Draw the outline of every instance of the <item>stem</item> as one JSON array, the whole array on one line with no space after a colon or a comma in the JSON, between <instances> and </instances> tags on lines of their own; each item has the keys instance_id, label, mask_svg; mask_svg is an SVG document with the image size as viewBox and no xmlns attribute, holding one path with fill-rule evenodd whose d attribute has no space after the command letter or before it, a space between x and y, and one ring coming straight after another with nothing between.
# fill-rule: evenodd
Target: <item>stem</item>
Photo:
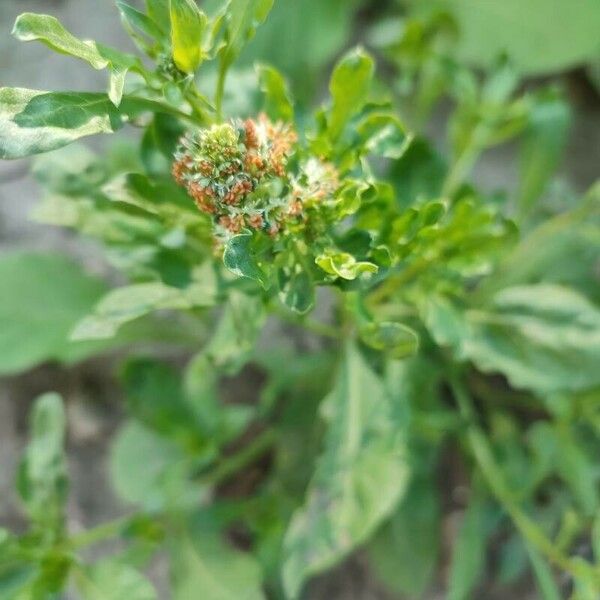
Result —
<instances>
[{"instance_id":1,"label":"stem","mask_svg":"<svg viewBox=\"0 0 600 600\"><path fill-rule=\"evenodd\" d=\"M259 457L274 444L277 438L277 433L271 429L267 429L260 434L240 451L233 455L224 459L218 466L206 475L201 478L201 482L212 485L218 485L229 478L238 471Z\"/></svg>"},{"instance_id":2,"label":"stem","mask_svg":"<svg viewBox=\"0 0 600 600\"><path fill-rule=\"evenodd\" d=\"M600 585L600 575L590 566L581 561L576 561L565 555L546 535L532 519L521 509L504 479L504 475L494 459L493 453L486 436L482 429L477 425L475 411L468 393L458 376L452 375L449 380L453 394L458 404L462 417L468 422L468 438L475 460L491 491L510 516L517 528L526 540L557 566L575 577L580 577L594 581L596 585Z\"/></svg>"},{"instance_id":3,"label":"stem","mask_svg":"<svg viewBox=\"0 0 600 600\"><path fill-rule=\"evenodd\" d=\"M130 516L124 516L101 524L93 528L76 535L70 537L67 541L68 546L72 549L77 549L94 544L109 538L115 537L121 534L123 530L129 523L132 517Z\"/></svg>"},{"instance_id":4,"label":"stem","mask_svg":"<svg viewBox=\"0 0 600 600\"><path fill-rule=\"evenodd\" d=\"M484 149L488 135L488 129L487 125L483 123L479 123L474 129L465 148L454 163L447 175L442 187L442 196L450 198L465 180L475 164L482 150Z\"/></svg>"},{"instance_id":5,"label":"stem","mask_svg":"<svg viewBox=\"0 0 600 600\"><path fill-rule=\"evenodd\" d=\"M397 275L392 275L379 286L369 294L369 304L377 304L388 298L395 291L401 286L413 279L417 275L426 270L430 263L429 259L420 258L408 266Z\"/></svg>"},{"instance_id":6,"label":"stem","mask_svg":"<svg viewBox=\"0 0 600 600\"><path fill-rule=\"evenodd\" d=\"M222 106L224 94L225 85L227 70L221 66L219 69L218 77L215 96L215 103L217 123L222 120Z\"/></svg>"}]
</instances>

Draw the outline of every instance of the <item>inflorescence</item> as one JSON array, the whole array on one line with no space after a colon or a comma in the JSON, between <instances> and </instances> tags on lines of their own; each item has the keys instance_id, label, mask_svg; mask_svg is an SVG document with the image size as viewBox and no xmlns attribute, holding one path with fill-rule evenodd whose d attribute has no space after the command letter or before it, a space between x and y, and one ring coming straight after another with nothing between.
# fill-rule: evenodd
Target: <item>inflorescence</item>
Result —
<instances>
[{"instance_id":1,"label":"inflorescence","mask_svg":"<svg viewBox=\"0 0 600 600\"><path fill-rule=\"evenodd\" d=\"M217 241L222 242L245 229L264 231L273 237L285 229L287 224L305 219L304 206L334 193L338 186L337 172L333 166L315 159L308 159L296 177L289 172L289 161L295 149L297 135L290 125L272 122L263 114L256 119L237 120L186 133L182 139L176 153L172 171L176 181L185 188L200 210L213 216Z\"/></svg>"}]
</instances>

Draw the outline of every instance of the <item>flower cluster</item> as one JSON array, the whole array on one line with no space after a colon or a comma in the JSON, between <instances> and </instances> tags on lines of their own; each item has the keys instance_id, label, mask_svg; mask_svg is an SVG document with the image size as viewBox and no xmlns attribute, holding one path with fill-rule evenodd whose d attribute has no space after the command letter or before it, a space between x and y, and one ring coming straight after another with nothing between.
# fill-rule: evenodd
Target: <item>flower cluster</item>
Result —
<instances>
[{"instance_id":1,"label":"flower cluster","mask_svg":"<svg viewBox=\"0 0 600 600\"><path fill-rule=\"evenodd\" d=\"M222 242L244 229L262 230L272 236L277 235L290 222L297 222L303 219L303 201L308 198L317 199L333 192L337 186L337 175L333 167L312 159L307 163L308 171L295 176L290 173L288 163L298 138L291 126L281 123L273 123L263 114L255 120L234 121L187 133L182 139L176 153L172 171L176 181L185 188L200 210L213 216L217 241Z\"/></svg>"},{"instance_id":2,"label":"flower cluster","mask_svg":"<svg viewBox=\"0 0 600 600\"><path fill-rule=\"evenodd\" d=\"M251 119L217 125L185 134L178 149L173 166L173 175L177 182L185 187L199 209L214 216L218 234L222 237L240 232L245 227L267 230L272 236L278 232L285 214L284 202L273 202L266 187L270 183L281 179L280 189L285 183L287 162L296 140L296 133L287 125L271 123L264 115L256 121Z\"/></svg>"}]
</instances>

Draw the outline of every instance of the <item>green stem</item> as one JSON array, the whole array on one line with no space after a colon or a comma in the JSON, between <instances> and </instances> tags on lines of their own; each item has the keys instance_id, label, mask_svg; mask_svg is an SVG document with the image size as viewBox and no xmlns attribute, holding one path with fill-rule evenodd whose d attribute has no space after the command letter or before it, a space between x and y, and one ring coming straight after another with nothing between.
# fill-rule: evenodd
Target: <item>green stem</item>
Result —
<instances>
[{"instance_id":1,"label":"green stem","mask_svg":"<svg viewBox=\"0 0 600 600\"><path fill-rule=\"evenodd\" d=\"M594 581L596 585L600 585L600 575L590 566L581 561L576 561L565 555L546 535L539 527L522 509L514 498L513 494L506 483L502 471L496 462L491 448L484 432L476 423L476 416L474 408L468 393L459 377L453 374L449 381L454 396L457 402L462 416L468 424L468 440L476 462L490 489L509 515L517 528L528 542L543 554L558 567L576 577L580 577Z\"/></svg>"},{"instance_id":2,"label":"green stem","mask_svg":"<svg viewBox=\"0 0 600 600\"><path fill-rule=\"evenodd\" d=\"M222 119L222 108L224 93L227 70L221 66L219 69L215 97L215 105L217 122L220 122Z\"/></svg>"},{"instance_id":3,"label":"green stem","mask_svg":"<svg viewBox=\"0 0 600 600\"><path fill-rule=\"evenodd\" d=\"M449 198L453 195L466 179L473 168L480 154L485 147L488 136L488 129L487 125L483 123L479 123L474 129L465 148L454 163L447 175L442 187L442 196Z\"/></svg>"},{"instance_id":4,"label":"green stem","mask_svg":"<svg viewBox=\"0 0 600 600\"><path fill-rule=\"evenodd\" d=\"M66 541L70 549L77 549L91 545L107 539L119 536L131 521L132 516L125 516L99 525L93 528L76 535L72 536Z\"/></svg>"},{"instance_id":5,"label":"green stem","mask_svg":"<svg viewBox=\"0 0 600 600\"><path fill-rule=\"evenodd\" d=\"M218 466L208 473L201 477L200 481L209 485L217 485L228 479L237 472L263 454L274 444L277 439L277 434L275 430L267 429L260 434L246 446L241 450L235 454L222 460Z\"/></svg>"},{"instance_id":6,"label":"green stem","mask_svg":"<svg viewBox=\"0 0 600 600\"><path fill-rule=\"evenodd\" d=\"M429 260L424 258L420 258L408 266L402 271L396 275L391 275L378 287L371 292L368 297L368 301L369 305L378 304L385 300L403 285L409 282L416 276L427 269L430 264Z\"/></svg>"}]
</instances>

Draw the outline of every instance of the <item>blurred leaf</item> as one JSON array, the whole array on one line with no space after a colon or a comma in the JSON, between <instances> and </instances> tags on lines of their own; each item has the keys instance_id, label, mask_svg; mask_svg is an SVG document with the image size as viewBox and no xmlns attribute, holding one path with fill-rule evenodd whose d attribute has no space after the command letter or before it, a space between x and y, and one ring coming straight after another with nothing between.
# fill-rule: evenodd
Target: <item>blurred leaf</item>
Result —
<instances>
[{"instance_id":1,"label":"blurred leaf","mask_svg":"<svg viewBox=\"0 0 600 600\"><path fill-rule=\"evenodd\" d=\"M535 100L533 106L522 144L519 202L519 210L522 215L528 214L532 209L535 202L544 192L549 180L555 172L566 143L571 117L569 105L556 93L551 92Z\"/></svg>"},{"instance_id":2,"label":"blurred leaf","mask_svg":"<svg viewBox=\"0 0 600 600\"><path fill-rule=\"evenodd\" d=\"M200 589L203 600L260 600L266 598L262 591L260 567L250 555L236 550L227 545L211 527L205 526L191 528L192 537L187 534L180 537L174 547L171 561L174 583L173 596L174 600L197 600Z\"/></svg>"},{"instance_id":3,"label":"blurred leaf","mask_svg":"<svg viewBox=\"0 0 600 600\"><path fill-rule=\"evenodd\" d=\"M85 317L77 323L71 334L71 339L75 341L110 338L114 336L123 324L158 310L173 309L184 310L199 306L211 306L214 302L214 296L209 286L205 286L201 283L191 285L185 289L168 286L160 282L149 282L126 286L109 291L96 305L90 315Z\"/></svg>"},{"instance_id":4,"label":"blurred leaf","mask_svg":"<svg viewBox=\"0 0 600 600\"><path fill-rule=\"evenodd\" d=\"M267 62L277 67L291 79L295 96L305 103L311 100L315 93L321 70L335 58L340 49L344 47L351 32L353 18L360 3L355 0L301 0L277 0L269 17L248 46L242 57L243 62L257 60Z\"/></svg>"},{"instance_id":5,"label":"blurred leaf","mask_svg":"<svg viewBox=\"0 0 600 600\"><path fill-rule=\"evenodd\" d=\"M76 584L83 600L155 600L157 595L153 585L140 573L132 567L116 559L105 559L90 567L82 567L77 569L75 573Z\"/></svg>"},{"instance_id":6,"label":"blurred leaf","mask_svg":"<svg viewBox=\"0 0 600 600\"><path fill-rule=\"evenodd\" d=\"M109 467L112 485L120 497L125 501L143 506L147 511L159 511L168 508L181 508L187 506L194 506L202 496L201 488L190 483L191 466L187 456L179 445L153 432L134 421L128 421L119 431L111 447Z\"/></svg>"},{"instance_id":7,"label":"blurred leaf","mask_svg":"<svg viewBox=\"0 0 600 600\"><path fill-rule=\"evenodd\" d=\"M561 0L506 0L501 3L491 2L480 3L475 0L446 0L442 1L428 2L447 11L456 19L460 32L458 40L458 53L460 58L479 66L488 67L501 55L507 54L523 74L539 74L560 71L588 61L598 54L598 38L597 33L600 28L600 8L595 0L580 0L575 4ZM540 52L539 48L545 48L546 52Z\"/></svg>"},{"instance_id":8,"label":"blurred leaf","mask_svg":"<svg viewBox=\"0 0 600 600\"><path fill-rule=\"evenodd\" d=\"M294 112L291 96L286 82L282 75L275 69L267 65L260 64L256 66L258 74L261 88L265 96L265 111L270 118L275 121L280 119L287 122L293 120Z\"/></svg>"},{"instance_id":9,"label":"blurred leaf","mask_svg":"<svg viewBox=\"0 0 600 600\"><path fill-rule=\"evenodd\" d=\"M238 56L244 44L254 36L257 27L264 22L272 7L274 0L231 0L228 6L227 17L227 30L226 43L221 52L221 62L220 69L221 73L226 72Z\"/></svg>"},{"instance_id":10,"label":"blurred leaf","mask_svg":"<svg viewBox=\"0 0 600 600\"><path fill-rule=\"evenodd\" d=\"M157 432L173 436L191 442L194 431L198 426L191 408L187 402L179 373L168 365L151 359L137 358L129 361L125 364L121 372L121 378L126 396L129 410L141 423Z\"/></svg>"},{"instance_id":11,"label":"blurred leaf","mask_svg":"<svg viewBox=\"0 0 600 600\"><path fill-rule=\"evenodd\" d=\"M185 73L194 73L202 61L202 38L208 22L207 16L200 10L194 0L169 0L171 28L171 40L173 60L178 68Z\"/></svg>"},{"instance_id":12,"label":"blurred leaf","mask_svg":"<svg viewBox=\"0 0 600 600\"><path fill-rule=\"evenodd\" d=\"M561 594L554 580L550 567L544 559L535 549L528 545L527 549L533 569L536 580L537 587L539 591L542 600L561 600Z\"/></svg>"},{"instance_id":13,"label":"blurred leaf","mask_svg":"<svg viewBox=\"0 0 600 600\"><path fill-rule=\"evenodd\" d=\"M66 460L63 447L65 438L66 422L62 399L58 394L49 393L39 397L35 402L31 415L30 440L18 472L17 487L30 518L38 527L51 531L56 535L60 534L63 524L64 512L68 489Z\"/></svg>"},{"instance_id":14,"label":"blurred leaf","mask_svg":"<svg viewBox=\"0 0 600 600\"><path fill-rule=\"evenodd\" d=\"M404 358L416 353L418 349L419 339L417 333L412 329L400 323L385 321L369 322L360 328L360 336L362 341L370 347L383 352L396 359Z\"/></svg>"},{"instance_id":15,"label":"blurred leaf","mask_svg":"<svg viewBox=\"0 0 600 600\"><path fill-rule=\"evenodd\" d=\"M438 558L441 532L440 527L440 509L435 482L429 478L418 475L411 482L405 497L391 519L383 525L368 546L370 564L376 574L390 590L413 597L420 597L432 580Z\"/></svg>"},{"instance_id":16,"label":"blurred leaf","mask_svg":"<svg viewBox=\"0 0 600 600\"><path fill-rule=\"evenodd\" d=\"M562 390L578 391L600 384L600 373L597 367L600 356L600 311L584 297L567 288L550 284L506 288L495 295L489 306L462 312L445 300L430 298L426 320L429 328L439 345L454 347L458 360L470 360L484 372L499 372L505 375L514 387L529 389L541 395Z\"/></svg>"},{"instance_id":17,"label":"blurred leaf","mask_svg":"<svg viewBox=\"0 0 600 600\"><path fill-rule=\"evenodd\" d=\"M489 512L487 502L482 492L472 488L471 497L456 540L454 544L450 569L448 587L448 600L466 600L472 597L472 593L482 578L484 573L488 532L489 528L488 519Z\"/></svg>"},{"instance_id":18,"label":"blurred leaf","mask_svg":"<svg viewBox=\"0 0 600 600\"><path fill-rule=\"evenodd\" d=\"M348 345L334 389L321 405L328 427L323 453L318 461L314 475L307 491L305 505L294 514L285 538L284 549L283 581L286 592L292 598L297 598L306 579L333 566L370 536L378 525L391 513L404 492L408 476L404 424L395 419L390 397L384 383L367 365L356 348Z\"/></svg>"},{"instance_id":19,"label":"blurred leaf","mask_svg":"<svg viewBox=\"0 0 600 600\"><path fill-rule=\"evenodd\" d=\"M345 55L337 64L332 74L329 86L332 102L328 123L328 133L330 138L333 142L339 138L349 119L353 116L363 107L368 94L374 69L374 63L372 58L360 48L356 48Z\"/></svg>"},{"instance_id":20,"label":"blurred leaf","mask_svg":"<svg viewBox=\"0 0 600 600\"><path fill-rule=\"evenodd\" d=\"M46 360L55 359L67 361L80 359L101 348L87 344L69 344L68 335L75 323L87 313L105 290L103 282L87 275L74 263L60 255L13 252L4 254L0 261L0 277L3 289L0 299L0 373L12 373L22 371Z\"/></svg>"}]
</instances>

